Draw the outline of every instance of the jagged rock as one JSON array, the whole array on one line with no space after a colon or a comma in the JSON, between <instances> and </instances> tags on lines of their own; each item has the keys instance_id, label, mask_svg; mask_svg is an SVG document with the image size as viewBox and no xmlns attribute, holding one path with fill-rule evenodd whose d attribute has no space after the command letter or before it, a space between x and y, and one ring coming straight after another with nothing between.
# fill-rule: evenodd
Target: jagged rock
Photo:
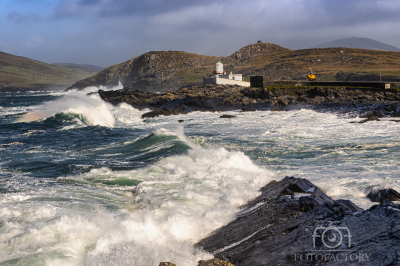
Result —
<instances>
[{"instance_id":1,"label":"jagged rock","mask_svg":"<svg viewBox=\"0 0 400 266\"><path fill-rule=\"evenodd\" d=\"M232 115L228 115L224 114L225 115L220 116L220 118L234 118L237 116Z\"/></svg>"},{"instance_id":2,"label":"jagged rock","mask_svg":"<svg viewBox=\"0 0 400 266\"><path fill-rule=\"evenodd\" d=\"M374 114L369 113L366 115L362 117L365 117L365 119L358 122L359 123L365 123L371 121L380 121L380 119Z\"/></svg>"},{"instance_id":3,"label":"jagged rock","mask_svg":"<svg viewBox=\"0 0 400 266\"><path fill-rule=\"evenodd\" d=\"M159 266L176 266L176 265L170 262L160 262Z\"/></svg>"},{"instance_id":4,"label":"jagged rock","mask_svg":"<svg viewBox=\"0 0 400 266\"><path fill-rule=\"evenodd\" d=\"M228 262L215 258L214 259L208 260L207 261L201 260L198 262L198 266L234 266L234 265Z\"/></svg>"},{"instance_id":5,"label":"jagged rock","mask_svg":"<svg viewBox=\"0 0 400 266\"><path fill-rule=\"evenodd\" d=\"M390 188L388 189L374 189L374 187L368 187L366 190L367 197L372 201L375 202L379 202L381 203L385 201L385 200L394 201L400 201L400 193L395 190Z\"/></svg>"},{"instance_id":6,"label":"jagged rock","mask_svg":"<svg viewBox=\"0 0 400 266\"><path fill-rule=\"evenodd\" d=\"M261 189L261 195L247 204L232 222L219 229L195 245L211 253L216 257L231 262L237 266L280 265L343 265L344 261L350 265L397 265L400 258L399 252L400 240L400 206L389 201L376 205L365 211L347 200L333 200L307 180L290 177L286 177L282 181L270 183ZM311 199L316 190L321 204L317 205Z\"/></svg>"},{"instance_id":7,"label":"jagged rock","mask_svg":"<svg viewBox=\"0 0 400 266\"><path fill-rule=\"evenodd\" d=\"M182 114L186 114L188 113L184 110L180 109L172 110L168 110L164 108L160 108L162 109L158 109L151 112L146 113L141 116L143 118L155 117L161 115L167 116L172 115Z\"/></svg>"}]
</instances>

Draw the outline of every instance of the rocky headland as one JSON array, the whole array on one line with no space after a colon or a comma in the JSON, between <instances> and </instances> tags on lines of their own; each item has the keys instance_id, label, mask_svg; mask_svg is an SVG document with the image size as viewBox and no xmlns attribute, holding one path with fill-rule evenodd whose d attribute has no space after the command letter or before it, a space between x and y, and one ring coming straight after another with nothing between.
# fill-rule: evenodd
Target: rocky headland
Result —
<instances>
[{"instance_id":1,"label":"rocky headland","mask_svg":"<svg viewBox=\"0 0 400 266\"><path fill-rule=\"evenodd\" d=\"M243 74L244 79L248 81L250 75L263 75L265 81L278 80L306 80L311 67L318 81L387 81L400 82L400 74L392 70L400 68L400 52L379 51L379 55L375 50L344 48L335 48L313 49L291 50L272 43L257 42L243 47L229 56L207 56L177 51L152 51L141 55L119 64L107 68L96 75L79 81L67 89L82 89L89 86L104 86L111 87L117 85L121 82L123 86L144 91L163 92L174 91L186 87L202 85L203 77L211 74L215 68L215 64L220 60L224 65L224 71Z\"/></svg>"},{"instance_id":2,"label":"rocky headland","mask_svg":"<svg viewBox=\"0 0 400 266\"><path fill-rule=\"evenodd\" d=\"M344 113L354 111L359 115L365 118L364 122L372 120L378 120L383 117L400 117L400 91L393 89L354 88L344 87L277 87L255 88L232 85L204 85L184 88L176 91L165 93L158 93L135 90L128 88L116 91L98 91L102 99L113 104L118 104L124 102L140 109L148 108L153 111L144 114L143 118L165 115L184 114L194 111L216 111L239 110L245 111L266 110L288 110L298 108L310 108L320 110L330 110Z\"/></svg>"},{"instance_id":3,"label":"rocky headland","mask_svg":"<svg viewBox=\"0 0 400 266\"><path fill-rule=\"evenodd\" d=\"M371 189L382 203L373 206L367 210L363 210L348 200L334 200L309 181L293 177L286 177L280 181L273 181L260 189L261 195L246 204L233 221L214 232L208 237L196 244L197 248L205 250L214 255L214 259L207 261L199 261L198 266L213 265L259 266L270 265L400 265L400 205L385 199L387 190L377 188ZM162 262L160 265L176 265ZM391 200L400 200L398 196ZM395 190L392 194L399 195Z\"/></svg>"}]
</instances>

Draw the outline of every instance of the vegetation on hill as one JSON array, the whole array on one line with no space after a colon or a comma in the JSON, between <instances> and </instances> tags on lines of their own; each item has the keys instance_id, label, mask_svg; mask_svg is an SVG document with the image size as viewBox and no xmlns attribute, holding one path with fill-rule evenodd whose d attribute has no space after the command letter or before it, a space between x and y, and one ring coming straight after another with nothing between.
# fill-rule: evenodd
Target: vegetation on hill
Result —
<instances>
[{"instance_id":1,"label":"vegetation on hill","mask_svg":"<svg viewBox=\"0 0 400 266\"><path fill-rule=\"evenodd\" d=\"M30 59L0 52L0 91L25 90L29 90L53 88L65 88L77 81L94 75L100 71L98 70L86 68L69 67L53 65Z\"/></svg>"},{"instance_id":2,"label":"vegetation on hill","mask_svg":"<svg viewBox=\"0 0 400 266\"><path fill-rule=\"evenodd\" d=\"M390 76L391 80L398 78L400 81L400 53L394 52L347 48L334 48L291 50L269 43L258 42L244 47L230 56L223 57L205 56L175 51L149 52L120 64L107 68L94 76L77 82L69 88L83 88L87 86L107 85L112 86L121 81L123 85L137 89L151 91L172 91L183 87L202 84L203 76L210 75L215 68L215 63L221 61L224 65L224 69L230 72L243 74L245 80L248 80L250 75L264 75L267 80L306 80L311 67L318 80L335 81L339 72L340 80L347 80L356 74L357 80L382 75Z\"/></svg>"}]
</instances>

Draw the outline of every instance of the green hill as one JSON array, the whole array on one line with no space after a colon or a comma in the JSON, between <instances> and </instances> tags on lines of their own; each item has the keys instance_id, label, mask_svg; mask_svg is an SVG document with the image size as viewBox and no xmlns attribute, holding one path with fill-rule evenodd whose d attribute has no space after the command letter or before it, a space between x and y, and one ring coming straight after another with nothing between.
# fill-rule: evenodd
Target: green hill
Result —
<instances>
[{"instance_id":1,"label":"green hill","mask_svg":"<svg viewBox=\"0 0 400 266\"><path fill-rule=\"evenodd\" d=\"M173 91L182 87L202 84L203 76L211 74L215 67L215 63L222 61L225 70L243 74L244 79L248 81L250 75L264 75L267 80L306 80L311 67L318 80L329 81L354 79L359 80L379 79L379 75L382 74L382 79L400 80L400 52L395 52L348 48L334 48L290 50L271 43L258 42L244 47L230 56L221 57L207 56L175 51L149 52L119 64L107 68L96 75L77 82L71 87L80 89L89 86L97 86L101 85L114 86L120 81L125 86L147 91Z\"/></svg>"},{"instance_id":2,"label":"green hill","mask_svg":"<svg viewBox=\"0 0 400 266\"><path fill-rule=\"evenodd\" d=\"M84 68L70 67L53 65L30 59L1 52L0 53L0 91L28 90L32 90L56 88L67 88L77 81L94 75L99 72L99 70Z\"/></svg>"}]
</instances>

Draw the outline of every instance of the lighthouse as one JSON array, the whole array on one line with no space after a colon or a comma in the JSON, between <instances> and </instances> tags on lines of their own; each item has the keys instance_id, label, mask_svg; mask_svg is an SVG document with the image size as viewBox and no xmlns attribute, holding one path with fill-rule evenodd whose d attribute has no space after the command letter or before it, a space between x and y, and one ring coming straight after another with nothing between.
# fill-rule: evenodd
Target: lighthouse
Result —
<instances>
[{"instance_id":1,"label":"lighthouse","mask_svg":"<svg viewBox=\"0 0 400 266\"><path fill-rule=\"evenodd\" d=\"M222 74L226 74L226 71L223 70L223 64L219 61L220 62L216 63L215 70L213 71L214 77L217 77Z\"/></svg>"},{"instance_id":2,"label":"lighthouse","mask_svg":"<svg viewBox=\"0 0 400 266\"><path fill-rule=\"evenodd\" d=\"M250 86L250 82L244 82L242 78L242 74L232 74L232 72L229 74L226 73L223 68L223 64L219 61L215 66L215 70L212 72L212 76L207 77L203 77L203 84L227 84L244 86L248 87Z\"/></svg>"}]
</instances>

